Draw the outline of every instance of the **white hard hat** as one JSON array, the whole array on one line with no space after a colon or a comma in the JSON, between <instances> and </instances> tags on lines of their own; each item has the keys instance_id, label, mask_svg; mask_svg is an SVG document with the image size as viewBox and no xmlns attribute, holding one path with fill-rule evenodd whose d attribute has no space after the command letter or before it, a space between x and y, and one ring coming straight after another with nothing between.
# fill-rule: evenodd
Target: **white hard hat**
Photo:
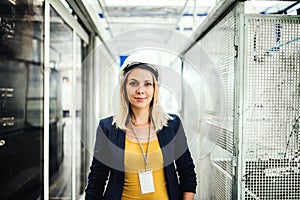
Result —
<instances>
[{"instance_id":1,"label":"white hard hat","mask_svg":"<svg viewBox=\"0 0 300 200\"><path fill-rule=\"evenodd\" d=\"M123 77L129 70L130 72L132 66L139 66L140 68L144 68L152 72L158 81L159 72L158 68L159 64L159 55L153 51L148 50L144 50L142 51L136 52L127 57L121 67L121 77Z\"/></svg>"},{"instance_id":2,"label":"white hard hat","mask_svg":"<svg viewBox=\"0 0 300 200\"><path fill-rule=\"evenodd\" d=\"M151 50L141 50L136 52L135 52L131 54L125 59L124 63L123 63L121 68L122 68L127 65L133 62L135 62L148 63L156 66L160 66L162 64L161 61L161 53L157 51Z\"/></svg>"}]
</instances>

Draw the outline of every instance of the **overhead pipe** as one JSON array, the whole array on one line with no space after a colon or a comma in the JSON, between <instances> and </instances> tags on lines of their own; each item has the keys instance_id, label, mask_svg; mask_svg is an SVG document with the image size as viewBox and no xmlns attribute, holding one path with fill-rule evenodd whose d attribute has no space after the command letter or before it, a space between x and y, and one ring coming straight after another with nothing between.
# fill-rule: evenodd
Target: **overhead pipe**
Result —
<instances>
[{"instance_id":1,"label":"overhead pipe","mask_svg":"<svg viewBox=\"0 0 300 200\"><path fill-rule=\"evenodd\" d=\"M297 3L294 3L284 9L277 11L279 12L271 13L263 13L266 14L287 14L287 11L292 8L299 4L300 2L295 2Z\"/></svg>"}]
</instances>

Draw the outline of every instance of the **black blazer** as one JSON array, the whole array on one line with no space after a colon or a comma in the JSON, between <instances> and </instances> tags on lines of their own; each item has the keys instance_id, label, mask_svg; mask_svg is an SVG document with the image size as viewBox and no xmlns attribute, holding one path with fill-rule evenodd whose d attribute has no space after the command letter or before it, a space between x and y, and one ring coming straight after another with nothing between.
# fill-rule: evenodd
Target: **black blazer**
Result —
<instances>
[{"instance_id":1,"label":"black blazer","mask_svg":"<svg viewBox=\"0 0 300 200\"><path fill-rule=\"evenodd\" d=\"M97 200L101 199L108 200L120 200L122 193L124 181L124 159L125 137L125 132L112 125L113 117L109 117L101 120L98 126L93 160L90 168L90 172L88 176L88 184L85 190L86 194L85 200ZM171 115L174 119L168 121L168 126L159 131L157 134L158 140L162 151L164 162L164 172L167 184L167 191L170 200L182 200L182 196L183 192L196 192L196 175L194 169L195 168L187 143L186 138L180 118L176 115ZM106 184L107 179L109 179L107 185ZM176 170L178 174L177 177Z\"/></svg>"}]
</instances>

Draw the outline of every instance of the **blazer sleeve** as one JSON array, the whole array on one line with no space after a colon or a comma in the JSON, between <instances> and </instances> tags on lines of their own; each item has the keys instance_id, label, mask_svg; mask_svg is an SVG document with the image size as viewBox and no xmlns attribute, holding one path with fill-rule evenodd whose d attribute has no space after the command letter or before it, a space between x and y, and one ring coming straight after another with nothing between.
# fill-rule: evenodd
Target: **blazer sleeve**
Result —
<instances>
[{"instance_id":1,"label":"blazer sleeve","mask_svg":"<svg viewBox=\"0 0 300 200\"><path fill-rule=\"evenodd\" d=\"M175 142L176 149L175 150L175 154L177 154L177 158L175 161L180 183L180 188L182 192L191 192L196 193L197 180L195 170L195 166L187 143L187 139L180 119L178 116L174 119L177 120L177 132Z\"/></svg>"},{"instance_id":2,"label":"blazer sleeve","mask_svg":"<svg viewBox=\"0 0 300 200\"><path fill-rule=\"evenodd\" d=\"M101 161L101 155L107 155L106 153L107 146L106 141L104 138L104 133L106 130L103 124L102 120L101 120L97 129L96 141L94 150L94 154L88 177L88 183L85 192L85 200L96 200L103 199L103 195L107 179L108 179L110 168L102 162Z\"/></svg>"}]
</instances>

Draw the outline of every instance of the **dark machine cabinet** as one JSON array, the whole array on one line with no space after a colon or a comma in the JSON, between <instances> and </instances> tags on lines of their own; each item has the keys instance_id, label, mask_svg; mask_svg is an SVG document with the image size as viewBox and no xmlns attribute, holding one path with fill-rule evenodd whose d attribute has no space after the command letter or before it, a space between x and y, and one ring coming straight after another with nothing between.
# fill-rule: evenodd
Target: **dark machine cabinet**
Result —
<instances>
[{"instance_id":1,"label":"dark machine cabinet","mask_svg":"<svg viewBox=\"0 0 300 200\"><path fill-rule=\"evenodd\" d=\"M12 60L0 63L0 117L1 121L0 126L0 190L1 199L22 199L20 196L32 189L38 188L42 185L43 155L43 85L43 77L41 73L40 66ZM50 160L49 164L51 177L57 172L63 160L63 132L64 124L62 120L61 85L60 76L58 72L53 69L50 74L50 114L49 125L50 136L49 140L50 144Z\"/></svg>"},{"instance_id":2,"label":"dark machine cabinet","mask_svg":"<svg viewBox=\"0 0 300 200\"><path fill-rule=\"evenodd\" d=\"M44 88L42 51L43 43L43 21L38 21L37 14L42 13L43 6L36 7L31 0L16 0L15 5L7 1L0 0L0 200L14 199L23 200L36 199L43 194L43 149L44 141L43 134L44 125L43 120L44 104L43 88ZM61 78L57 70L52 69L50 75L50 116L50 124L48 124L50 133L50 160L49 164L50 172L50 177L58 172L63 159L63 128L61 98Z\"/></svg>"},{"instance_id":3,"label":"dark machine cabinet","mask_svg":"<svg viewBox=\"0 0 300 200\"><path fill-rule=\"evenodd\" d=\"M1 197L5 199L14 195L16 191L20 191L25 190L29 183L35 182L39 183L40 169L40 161L41 127L34 127L27 123L26 122L26 104L27 102L26 93L28 86L28 81L27 77L28 73L28 69L24 63L12 60L8 60L4 63L2 59L0 66L0 145L0 187Z\"/></svg>"}]
</instances>

